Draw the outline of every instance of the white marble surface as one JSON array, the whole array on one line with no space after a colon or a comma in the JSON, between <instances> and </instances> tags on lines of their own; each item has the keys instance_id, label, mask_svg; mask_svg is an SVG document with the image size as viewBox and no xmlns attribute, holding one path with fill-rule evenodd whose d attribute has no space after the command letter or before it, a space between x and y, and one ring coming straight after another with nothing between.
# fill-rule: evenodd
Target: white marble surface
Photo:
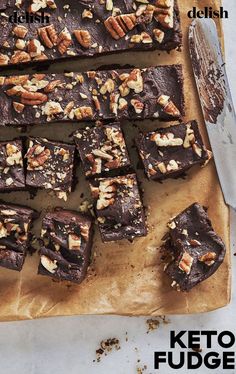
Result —
<instances>
[{"instance_id":1,"label":"white marble surface","mask_svg":"<svg viewBox=\"0 0 236 374\"><path fill-rule=\"evenodd\" d=\"M63 317L32 321L0 323L0 374L40 374L44 373L71 374L137 374L137 368L147 366L143 373L152 374L156 372L153 368L153 351L158 350L169 350L169 330L211 329L220 331L228 329L236 333L235 319L236 299L234 295L235 289L234 286L232 302L229 306L218 311L202 315L188 316L170 316L170 324L161 324L158 329L147 334L146 317L138 318L102 316ZM236 28L235 24L236 14L235 0L224 0L225 7L229 10L230 18L224 22L226 42L226 55L227 69L236 106L236 68L235 64L236 48ZM101 362L92 362L95 358L95 352L101 340L113 337L120 339L121 349L101 358ZM193 372L197 374L209 374L210 370L202 369ZM169 372L166 368L157 372L164 374L173 373L173 369ZM222 369L216 369L213 373L222 374ZM232 229L236 224L236 216L232 221ZM234 374L235 370L227 370L227 374ZM232 260L233 268L235 268L235 256ZM188 372L184 370L177 370L180 374ZM233 242L236 243L236 237L234 232ZM232 246L232 252L236 252L236 248ZM220 352L219 348L214 344L215 348ZM126 331L128 340L126 342Z\"/></svg>"}]
</instances>

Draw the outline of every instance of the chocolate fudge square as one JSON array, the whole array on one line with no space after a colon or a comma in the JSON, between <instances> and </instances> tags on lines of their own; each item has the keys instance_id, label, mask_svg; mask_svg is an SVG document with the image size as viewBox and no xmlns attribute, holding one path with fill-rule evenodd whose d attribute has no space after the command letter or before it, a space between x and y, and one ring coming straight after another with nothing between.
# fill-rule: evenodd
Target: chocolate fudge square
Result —
<instances>
[{"instance_id":1,"label":"chocolate fudge square","mask_svg":"<svg viewBox=\"0 0 236 374\"><path fill-rule=\"evenodd\" d=\"M98 178L93 180L90 184L91 192L95 202L94 206L101 235L103 242L114 241L124 239L132 239L138 236L147 236L147 231L143 206L141 200L137 180L135 174L127 174L129 175L110 178Z\"/></svg>"},{"instance_id":2,"label":"chocolate fudge square","mask_svg":"<svg viewBox=\"0 0 236 374\"><path fill-rule=\"evenodd\" d=\"M0 0L0 22L2 31L0 39L0 66L19 64L26 64L30 62L48 63L63 59L72 59L76 57L87 57L125 51L164 50L168 51L179 47L183 41L180 28L180 18L177 0L151 0L146 2L131 0L102 1L98 0L89 1L77 0L53 0L48 1L36 0L14 1ZM44 12L43 24L36 22L27 23L24 16L26 11L31 12L31 19L35 14L42 21L41 12ZM21 16L21 23L15 23L14 12L17 12L17 16ZM9 16L13 19L13 23L9 22Z\"/></svg>"},{"instance_id":3,"label":"chocolate fudge square","mask_svg":"<svg viewBox=\"0 0 236 374\"><path fill-rule=\"evenodd\" d=\"M206 149L203 143L196 120L185 124L181 124L164 128L160 128L155 131L144 134L140 133L136 140L136 144L145 172L149 180L161 180L172 177L177 177L185 173L188 169L197 164L203 165L208 161L210 154Z\"/></svg>"},{"instance_id":4,"label":"chocolate fudge square","mask_svg":"<svg viewBox=\"0 0 236 374\"><path fill-rule=\"evenodd\" d=\"M176 287L179 291L188 291L198 284L211 276L223 262L226 250L224 243L214 230L207 214L206 209L196 202L174 218L169 223L169 233L164 246L166 254L171 256L171 260L167 265L165 271L172 280L172 287Z\"/></svg>"},{"instance_id":5,"label":"chocolate fudge square","mask_svg":"<svg viewBox=\"0 0 236 374\"><path fill-rule=\"evenodd\" d=\"M25 259L27 250L29 246L31 237L30 230L33 221L37 216L36 211L27 207L23 206L16 205L0 201L0 266L19 271L22 269Z\"/></svg>"},{"instance_id":6,"label":"chocolate fudge square","mask_svg":"<svg viewBox=\"0 0 236 374\"><path fill-rule=\"evenodd\" d=\"M23 164L22 149L22 140L14 140L12 141L0 142L0 191L3 192L12 190L25 189L25 177Z\"/></svg>"},{"instance_id":7,"label":"chocolate fudge square","mask_svg":"<svg viewBox=\"0 0 236 374\"><path fill-rule=\"evenodd\" d=\"M119 123L112 124L93 127L88 127L84 130L79 130L74 133L74 140L80 156L85 174L88 177L101 174L103 175L109 172L115 171L118 172L126 168L130 167L130 162L128 153L125 142L124 136L121 127Z\"/></svg>"},{"instance_id":8,"label":"chocolate fudge square","mask_svg":"<svg viewBox=\"0 0 236 374\"><path fill-rule=\"evenodd\" d=\"M64 210L60 208L56 208L54 211L47 213L43 219L41 235L44 244L40 251L40 262L38 270L38 274L45 275L61 280L66 280L78 283L82 282L86 275L87 269L89 263L92 245L93 231L92 221L90 217L86 216L74 211Z\"/></svg>"},{"instance_id":9,"label":"chocolate fudge square","mask_svg":"<svg viewBox=\"0 0 236 374\"><path fill-rule=\"evenodd\" d=\"M0 111L3 115L0 125L21 127L58 122L92 122L98 121L114 122L122 119L137 120L147 119L172 120L181 118L184 114L184 105L183 82L182 65L168 65L141 69L124 69L97 71L89 71L81 73L72 72L61 74L40 74L4 77L0 77Z\"/></svg>"},{"instance_id":10,"label":"chocolate fudge square","mask_svg":"<svg viewBox=\"0 0 236 374\"><path fill-rule=\"evenodd\" d=\"M69 144L56 142L41 138L29 138L29 147L26 154L27 164L26 182L27 186L40 189L48 189L54 191L57 197L66 201L69 192L71 192L73 181L74 157L75 147Z\"/></svg>"}]
</instances>

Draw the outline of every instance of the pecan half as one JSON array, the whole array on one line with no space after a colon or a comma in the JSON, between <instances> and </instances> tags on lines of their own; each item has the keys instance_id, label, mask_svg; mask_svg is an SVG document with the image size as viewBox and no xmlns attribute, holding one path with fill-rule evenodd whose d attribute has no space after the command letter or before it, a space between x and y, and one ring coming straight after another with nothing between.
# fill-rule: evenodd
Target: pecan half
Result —
<instances>
[{"instance_id":1,"label":"pecan half","mask_svg":"<svg viewBox=\"0 0 236 374\"><path fill-rule=\"evenodd\" d=\"M21 95L21 103L27 105L38 105L42 104L47 101L47 97L45 94L37 92L33 92L24 91Z\"/></svg>"},{"instance_id":2,"label":"pecan half","mask_svg":"<svg viewBox=\"0 0 236 374\"><path fill-rule=\"evenodd\" d=\"M80 30L74 30L74 34L77 40L80 44L81 46L85 48L89 48L91 44L91 37L90 33L86 30L82 30L82 29Z\"/></svg>"},{"instance_id":3,"label":"pecan half","mask_svg":"<svg viewBox=\"0 0 236 374\"><path fill-rule=\"evenodd\" d=\"M58 45L57 47L60 54L63 55L67 50L72 43L72 39L70 34L67 28L65 27L60 33L58 39Z\"/></svg>"},{"instance_id":4,"label":"pecan half","mask_svg":"<svg viewBox=\"0 0 236 374\"><path fill-rule=\"evenodd\" d=\"M38 31L39 36L46 47L51 48L57 44L58 38L57 33L53 25L52 24L45 27L39 28Z\"/></svg>"},{"instance_id":5,"label":"pecan half","mask_svg":"<svg viewBox=\"0 0 236 374\"><path fill-rule=\"evenodd\" d=\"M126 35L128 31L132 30L136 25L136 15L133 13L129 14L125 14L117 16L111 16L106 19L104 23L105 26L108 31L112 37L116 40L120 39Z\"/></svg>"}]
</instances>

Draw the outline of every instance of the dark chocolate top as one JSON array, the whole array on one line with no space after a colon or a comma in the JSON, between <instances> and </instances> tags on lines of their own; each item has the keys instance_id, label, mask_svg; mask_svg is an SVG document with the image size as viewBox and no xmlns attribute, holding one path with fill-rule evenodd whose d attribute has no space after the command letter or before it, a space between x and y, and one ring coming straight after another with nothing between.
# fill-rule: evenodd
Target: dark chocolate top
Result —
<instances>
[{"instance_id":1,"label":"dark chocolate top","mask_svg":"<svg viewBox=\"0 0 236 374\"><path fill-rule=\"evenodd\" d=\"M28 150L26 154L27 163L26 184L31 187L49 189L53 190L59 198L67 199L67 193L71 191L73 180L74 156L75 147L72 145L64 143L53 142L42 138L30 138Z\"/></svg>"},{"instance_id":2,"label":"dark chocolate top","mask_svg":"<svg viewBox=\"0 0 236 374\"><path fill-rule=\"evenodd\" d=\"M145 169L145 172L149 179L159 180L174 176L175 177L182 174L193 165L205 163L208 159L208 154L202 140L196 120L185 124L181 124L159 129L155 131L144 134L141 133L136 140L136 144Z\"/></svg>"},{"instance_id":3,"label":"dark chocolate top","mask_svg":"<svg viewBox=\"0 0 236 374\"><path fill-rule=\"evenodd\" d=\"M91 176L105 173L114 170L130 166L130 162L123 134L119 123L106 125L89 128L88 126L85 130L79 130L74 133L74 139L81 158L86 176Z\"/></svg>"},{"instance_id":4,"label":"dark chocolate top","mask_svg":"<svg viewBox=\"0 0 236 374\"><path fill-rule=\"evenodd\" d=\"M0 191L20 189L25 187L25 178L23 166L22 151L22 144L21 140L14 140L12 141L4 142L0 142Z\"/></svg>"},{"instance_id":5,"label":"dark chocolate top","mask_svg":"<svg viewBox=\"0 0 236 374\"><path fill-rule=\"evenodd\" d=\"M32 76L0 77L0 84L2 88L0 92L0 111L3 115L1 124L15 126L41 124L49 122L68 121L85 121L125 119L131 119L158 118L163 120L176 119L184 115L183 78L181 65L172 65L143 69L126 69L80 73L52 74L40 74Z\"/></svg>"},{"instance_id":6,"label":"dark chocolate top","mask_svg":"<svg viewBox=\"0 0 236 374\"><path fill-rule=\"evenodd\" d=\"M219 236L214 231L205 209L200 205L195 203L171 220L168 225L170 229L169 236L165 246L168 252L173 256L173 260L167 265L166 272L173 280L172 286L175 286L182 291L188 291L196 285L211 276L218 268L223 261L226 249L224 244Z\"/></svg>"},{"instance_id":7,"label":"dark chocolate top","mask_svg":"<svg viewBox=\"0 0 236 374\"><path fill-rule=\"evenodd\" d=\"M64 58L72 58L76 56L91 56L127 50L150 50L154 49L171 50L181 45L181 38L179 12L176 0L151 0L143 3L135 0L108 0L104 1L96 0L69 0L65 2L60 0L12 0L6 1L0 0L0 22L2 31L0 39L0 65L26 63L31 61L54 60ZM13 24L9 22L9 16L12 16L14 22L14 10L18 16L24 16L26 11L34 13L42 20L40 12L50 18L44 20L44 25L39 22Z\"/></svg>"},{"instance_id":8,"label":"dark chocolate top","mask_svg":"<svg viewBox=\"0 0 236 374\"><path fill-rule=\"evenodd\" d=\"M48 213L43 219L41 234L44 244L40 252L40 258L39 273L63 280L70 280L79 283L84 279L89 261L91 252L93 231L92 226L92 219L77 212L65 210L58 208L53 211Z\"/></svg>"},{"instance_id":9,"label":"dark chocolate top","mask_svg":"<svg viewBox=\"0 0 236 374\"><path fill-rule=\"evenodd\" d=\"M26 252L29 242L29 232L32 221L37 215L35 211L27 207L6 203L0 202L0 265L8 268L20 271L23 265L26 254Z\"/></svg>"},{"instance_id":10,"label":"dark chocolate top","mask_svg":"<svg viewBox=\"0 0 236 374\"><path fill-rule=\"evenodd\" d=\"M145 221L144 211L139 192L136 176L135 174L131 174L124 176L120 176L113 178L100 178L93 180L90 185L92 194L95 201L95 207L97 218L103 241L111 241L123 239L131 239L137 236L145 236L147 232Z\"/></svg>"}]
</instances>

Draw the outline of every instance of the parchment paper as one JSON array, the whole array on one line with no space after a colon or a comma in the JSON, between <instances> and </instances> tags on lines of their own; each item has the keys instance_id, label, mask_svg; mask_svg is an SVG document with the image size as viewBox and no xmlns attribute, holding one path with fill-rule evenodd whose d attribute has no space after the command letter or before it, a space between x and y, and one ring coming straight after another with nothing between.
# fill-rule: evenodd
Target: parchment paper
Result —
<instances>
[{"instance_id":1,"label":"parchment paper","mask_svg":"<svg viewBox=\"0 0 236 374\"><path fill-rule=\"evenodd\" d=\"M22 273L0 268L0 321L15 320L64 315L87 314L153 315L204 312L225 306L230 300L229 216L228 209L224 203L213 161L206 168L195 167L188 174L186 179L168 180L161 184L145 180L143 170L137 170L144 192L144 202L149 211L148 222L150 231L147 237L137 239L132 243L122 241L111 244L102 244L96 227L96 230L92 261L87 278L80 286L63 282L55 282L50 278L37 275L39 257L37 253L32 256L28 255ZM195 201L209 207L208 212L216 231L225 241L227 248L227 254L224 262L216 274L187 294L174 291L170 286L170 280L163 272L163 265L160 260L160 251L161 239L165 233L168 220ZM218 1L200 1L179 0L184 38L184 46L182 54L176 51L169 54L157 52L133 52L70 63L61 62L51 67L50 72L69 70L79 71L97 68L102 65L119 64L130 64L142 67L178 63L184 63L186 114L185 120L196 119L200 122L200 129L206 143L208 144L206 132L193 79L187 48L187 27L190 22L186 15L188 10L195 6L220 6ZM88 195L88 185L83 176L80 168L77 169L79 180L76 191L72 193L66 204L50 196L44 191L38 192L37 197L31 200L27 192L0 194L0 198L6 201L25 204L42 211L49 207L56 206L78 209L81 202ZM48 125L31 128L27 134L59 140L69 140L69 135L82 124L70 124ZM137 128L130 121L123 124L134 165L138 164L136 150L132 148L133 138L138 129L151 130L161 125L158 121L136 122ZM18 135L17 130L9 129L0 129L0 139L12 139ZM39 234L41 219L36 222L35 233ZM219 34L222 39L222 31L218 23ZM83 199L79 196L84 193Z\"/></svg>"}]
</instances>

